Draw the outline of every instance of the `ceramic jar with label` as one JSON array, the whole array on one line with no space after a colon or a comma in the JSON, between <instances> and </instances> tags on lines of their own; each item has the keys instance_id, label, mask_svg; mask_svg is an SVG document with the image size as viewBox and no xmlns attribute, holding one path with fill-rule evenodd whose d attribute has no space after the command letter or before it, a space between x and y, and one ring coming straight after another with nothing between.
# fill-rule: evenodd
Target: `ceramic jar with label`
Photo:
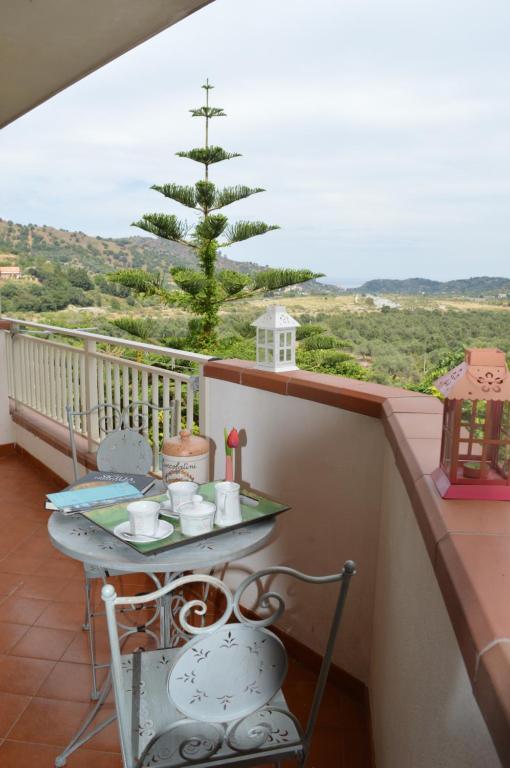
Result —
<instances>
[{"instance_id":1,"label":"ceramic jar with label","mask_svg":"<svg viewBox=\"0 0 510 768\"><path fill-rule=\"evenodd\" d=\"M168 438L163 441L162 452L163 459L162 468L162 478L167 485L177 481L190 481L199 484L209 482L209 440L203 436L194 435L188 430L182 430L177 437Z\"/></svg>"}]
</instances>

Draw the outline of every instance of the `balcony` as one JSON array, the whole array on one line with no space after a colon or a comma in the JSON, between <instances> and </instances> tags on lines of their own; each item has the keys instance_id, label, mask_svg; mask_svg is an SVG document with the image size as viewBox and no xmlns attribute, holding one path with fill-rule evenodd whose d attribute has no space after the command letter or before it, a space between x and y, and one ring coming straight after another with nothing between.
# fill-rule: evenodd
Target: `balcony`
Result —
<instances>
[{"instance_id":1,"label":"balcony","mask_svg":"<svg viewBox=\"0 0 510 768\"><path fill-rule=\"evenodd\" d=\"M316 766L377 766L381 768L490 768L510 765L510 679L508 594L510 505L503 502L443 502L429 477L438 462L441 406L435 399L407 391L301 371L282 374L263 373L245 361L219 361L75 331L4 319L0 336L0 495L5 535L0 549L0 630L17 625L2 651L6 669L14 669L20 648L38 671L24 691L12 689L2 747L6 766L29 764L35 753L50 764L64 738L63 732L46 726L65 711L62 722L78 721L86 707L85 657L81 635L80 566L54 552L46 537L42 499L47 490L71 479L72 470L66 438L65 405L109 400L122 405L138 391L141 399L178 397L181 420L208 435L215 445L215 476L222 474L223 427L234 424L246 434L236 469L245 484L291 503L292 511L279 518L276 537L261 551L229 566L229 578L234 585L242 572L275 564L289 565L314 573L333 571L348 557L359 564L334 657L329 688L310 764ZM293 658L289 687L291 702L300 712L318 656L331 602L312 602L304 585L285 594L289 610L279 626ZM93 466L93 447L98 438L96 423L75 423L82 466ZM40 627L73 634L59 658L40 659L43 643ZM118 765L114 728L93 746L106 765ZM47 668L57 666L66 706L51 692ZM76 755L74 764L91 764L91 749ZM147 354L160 356L166 368L141 360ZM30 632L41 635L35 650L30 650ZM25 685L14 670L8 680ZM154 468L159 464L158 445L154 446Z\"/></svg>"}]
</instances>

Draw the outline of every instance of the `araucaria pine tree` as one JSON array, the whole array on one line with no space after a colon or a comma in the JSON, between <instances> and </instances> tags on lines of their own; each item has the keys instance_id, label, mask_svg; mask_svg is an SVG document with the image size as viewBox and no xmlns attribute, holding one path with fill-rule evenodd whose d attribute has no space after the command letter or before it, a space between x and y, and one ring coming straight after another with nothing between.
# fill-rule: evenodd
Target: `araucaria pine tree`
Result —
<instances>
[{"instance_id":1,"label":"araucaria pine tree","mask_svg":"<svg viewBox=\"0 0 510 768\"><path fill-rule=\"evenodd\" d=\"M199 317L199 335L205 342L213 340L219 321L219 310L224 304L249 297L263 292L301 283L322 276L308 270L268 269L248 275L233 270L217 269L218 251L234 244L279 228L260 221L238 221L230 224L226 216L219 212L227 206L265 190L241 185L219 188L209 179L211 165L241 156L209 143L210 120L227 115L222 108L210 106L209 95L213 86L207 81L202 87L205 92L205 105L190 111L193 117L203 118L205 122L205 146L177 153L181 157L200 163L204 168L203 178L193 186L183 186L172 183L151 186L166 197L196 211L199 219L194 226L176 216L163 213L146 214L133 225L164 239L189 246L195 251L199 269L177 266L170 269L172 279L177 288L169 287L163 275L149 273L143 270L121 270L111 275L111 279L140 293L159 296L164 303L182 307Z\"/></svg>"}]
</instances>

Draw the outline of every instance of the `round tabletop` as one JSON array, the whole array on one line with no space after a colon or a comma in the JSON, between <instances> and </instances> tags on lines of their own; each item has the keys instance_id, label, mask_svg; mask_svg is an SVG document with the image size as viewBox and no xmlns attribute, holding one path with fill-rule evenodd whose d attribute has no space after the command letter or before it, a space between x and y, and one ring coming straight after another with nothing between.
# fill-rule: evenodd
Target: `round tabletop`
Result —
<instances>
[{"instance_id":1,"label":"round tabletop","mask_svg":"<svg viewBox=\"0 0 510 768\"><path fill-rule=\"evenodd\" d=\"M255 523L181 546L153 555L142 555L133 548L100 528L80 515L67 515L55 510L48 521L48 532L53 545L61 552L88 565L111 571L134 572L162 572L166 573L208 568L237 559L255 551L264 545L272 534L275 524L274 518Z\"/></svg>"}]
</instances>

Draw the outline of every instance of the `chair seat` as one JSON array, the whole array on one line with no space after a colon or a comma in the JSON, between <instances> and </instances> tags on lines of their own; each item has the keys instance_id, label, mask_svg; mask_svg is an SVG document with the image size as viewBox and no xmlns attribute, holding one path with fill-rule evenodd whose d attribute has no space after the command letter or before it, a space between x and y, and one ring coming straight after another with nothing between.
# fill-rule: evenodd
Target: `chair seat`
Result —
<instances>
[{"instance_id":1,"label":"chair seat","mask_svg":"<svg viewBox=\"0 0 510 768\"><path fill-rule=\"evenodd\" d=\"M225 723L208 723L190 719L177 710L167 693L168 677L181 648L139 652L123 655L121 661L123 682L122 701L125 722L131 723L132 752L137 763L145 768L175 768L188 765L201 766L237 764L252 765L268 760L302 756L302 737L299 724L289 710L282 691L278 692L267 705L241 720Z\"/></svg>"}]
</instances>

